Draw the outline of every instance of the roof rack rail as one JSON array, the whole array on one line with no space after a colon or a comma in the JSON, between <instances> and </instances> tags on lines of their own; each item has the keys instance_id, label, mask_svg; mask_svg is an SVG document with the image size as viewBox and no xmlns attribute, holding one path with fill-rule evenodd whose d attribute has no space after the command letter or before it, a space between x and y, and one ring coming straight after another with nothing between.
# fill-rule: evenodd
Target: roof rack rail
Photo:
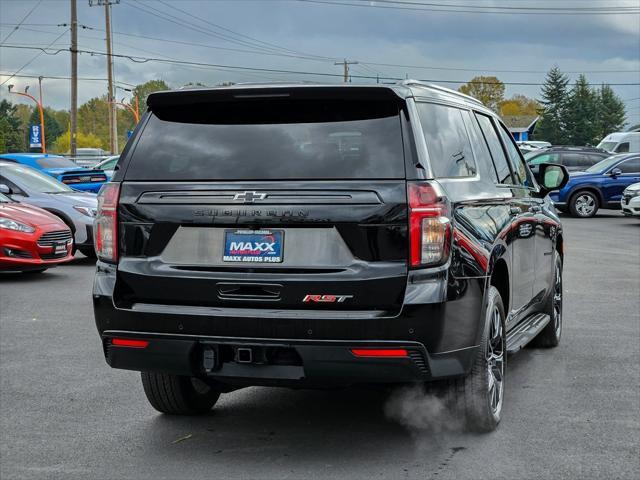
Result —
<instances>
[{"instance_id":1,"label":"roof rack rail","mask_svg":"<svg viewBox=\"0 0 640 480\"><path fill-rule=\"evenodd\" d=\"M407 79L400 82L401 85L409 86L413 85L420 86L433 89L463 97L472 102L480 105L484 107L484 104L474 97L460 92L456 90L451 89L435 84L418 80L412 79Z\"/></svg>"}]
</instances>

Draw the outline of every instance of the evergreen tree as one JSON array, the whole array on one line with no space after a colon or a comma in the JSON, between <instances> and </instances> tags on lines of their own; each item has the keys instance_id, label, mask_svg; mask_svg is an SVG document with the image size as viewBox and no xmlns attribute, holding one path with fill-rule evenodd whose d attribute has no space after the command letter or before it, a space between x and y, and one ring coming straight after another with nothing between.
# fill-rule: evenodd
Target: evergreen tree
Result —
<instances>
[{"instance_id":1,"label":"evergreen tree","mask_svg":"<svg viewBox=\"0 0 640 480\"><path fill-rule=\"evenodd\" d=\"M600 140L610 133L622 130L625 124L626 116L625 106L621 99L615 94L609 85L603 84L597 92L597 115L596 119L597 129L597 140Z\"/></svg>"},{"instance_id":2,"label":"evergreen tree","mask_svg":"<svg viewBox=\"0 0 640 480\"><path fill-rule=\"evenodd\" d=\"M0 103L0 153L9 153L25 151L24 140L20 132L21 122L17 114L17 107L6 100L2 100Z\"/></svg>"},{"instance_id":3,"label":"evergreen tree","mask_svg":"<svg viewBox=\"0 0 640 480\"><path fill-rule=\"evenodd\" d=\"M566 110L569 99L569 93L567 87L569 80L567 76L560 71L558 67L553 67L547 74L545 81L542 87L542 108L540 112L541 116L536 128L535 138L548 141L554 144L563 144L567 143L567 139Z\"/></svg>"},{"instance_id":4,"label":"evergreen tree","mask_svg":"<svg viewBox=\"0 0 640 480\"><path fill-rule=\"evenodd\" d=\"M598 124L597 119L598 101L596 92L592 89L584 75L580 75L572 88L566 110L566 121L568 137L567 139L569 144L579 146L596 144L598 139Z\"/></svg>"}]
</instances>

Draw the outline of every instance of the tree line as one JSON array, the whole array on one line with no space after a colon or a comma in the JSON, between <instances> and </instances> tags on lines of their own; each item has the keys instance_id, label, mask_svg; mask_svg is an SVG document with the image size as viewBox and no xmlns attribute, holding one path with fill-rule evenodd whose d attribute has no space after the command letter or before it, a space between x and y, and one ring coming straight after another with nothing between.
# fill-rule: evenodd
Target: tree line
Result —
<instances>
[{"instance_id":1,"label":"tree line","mask_svg":"<svg viewBox=\"0 0 640 480\"><path fill-rule=\"evenodd\" d=\"M597 87L591 86L584 75L580 75L571 87L568 76L561 72L558 67L553 67L546 75L539 100L531 99L523 95L515 95L510 99L504 99L505 85L495 76L477 76L458 90L475 97L501 116L520 115L541 116L534 131L534 139L544 140L556 145L595 145L609 133L622 130L625 125L626 115L624 103L615 93L610 86L604 83Z\"/></svg>"},{"instance_id":2,"label":"tree line","mask_svg":"<svg viewBox=\"0 0 640 480\"><path fill-rule=\"evenodd\" d=\"M29 125L40 125L39 112L37 108L24 104L15 104L3 99L0 103L0 153L40 151L40 149L29 149ZM78 108L77 123L78 127L77 136L77 144L79 148L89 147L108 149L109 144L108 107L107 95L90 99ZM52 109L47 107L43 112L45 132L45 138L48 152L64 154L70 151L70 116L69 111ZM141 112L145 110L146 98L152 92L162 90L168 90L169 86L163 80L151 80L132 89L133 98L132 105L138 99ZM118 108L117 114L118 143L122 151L127 139L127 132L135 127L135 120L130 111Z\"/></svg>"}]
</instances>

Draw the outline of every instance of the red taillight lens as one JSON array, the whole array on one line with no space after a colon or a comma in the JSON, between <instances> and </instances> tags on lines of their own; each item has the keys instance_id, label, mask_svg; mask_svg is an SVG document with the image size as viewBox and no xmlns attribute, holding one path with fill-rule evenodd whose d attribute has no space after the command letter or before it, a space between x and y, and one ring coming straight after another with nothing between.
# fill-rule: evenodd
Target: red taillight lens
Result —
<instances>
[{"instance_id":1,"label":"red taillight lens","mask_svg":"<svg viewBox=\"0 0 640 480\"><path fill-rule=\"evenodd\" d=\"M408 357L408 351L405 349L380 349L364 348L362 349L351 349L351 353L357 357L369 357L367 358L376 357Z\"/></svg>"},{"instance_id":2,"label":"red taillight lens","mask_svg":"<svg viewBox=\"0 0 640 480\"><path fill-rule=\"evenodd\" d=\"M63 178L62 181L62 183L67 184L73 184L82 183L80 179L78 178Z\"/></svg>"},{"instance_id":3,"label":"red taillight lens","mask_svg":"<svg viewBox=\"0 0 640 480\"><path fill-rule=\"evenodd\" d=\"M118 223L117 212L119 196L119 183L109 183L102 186L98 195L98 205L96 217L94 221L94 244L97 255L101 260L112 262L117 262L118 258L118 234L117 229Z\"/></svg>"},{"instance_id":4,"label":"red taillight lens","mask_svg":"<svg viewBox=\"0 0 640 480\"><path fill-rule=\"evenodd\" d=\"M428 183L408 183L409 212L410 262L412 267L441 265L448 260L451 240L451 229L449 205L445 197L437 185Z\"/></svg>"},{"instance_id":5,"label":"red taillight lens","mask_svg":"<svg viewBox=\"0 0 640 480\"><path fill-rule=\"evenodd\" d=\"M120 338L113 338L110 343L114 346L134 348L145 348L148 346L149 342L145 340L130 339Z\"/></svg>"}]
</instances>

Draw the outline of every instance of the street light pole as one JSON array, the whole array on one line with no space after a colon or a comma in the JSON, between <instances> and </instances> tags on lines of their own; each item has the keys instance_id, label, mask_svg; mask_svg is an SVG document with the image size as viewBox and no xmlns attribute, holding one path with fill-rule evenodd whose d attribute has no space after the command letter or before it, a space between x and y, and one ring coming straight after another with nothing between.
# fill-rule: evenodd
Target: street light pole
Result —
<instances>
[{"instance_id":1,"label":"street light pole","mask_svg":"<svg viewBox=\"0 0 640 480\"><path fill-rule=\"evenodd\" d=\"M23 96L29 98L35 102L39 110L41 139L41 149L42 153L46 153L45 131L44 122L44 112L42 103L33 96L28 93L29 86L27 86L24 93L20 92L16 92L12 91L13 85L8 85L8 89L10 93ZM42 77L39 77L40 85L40 97L42 100L42 96L41 81Z\"/></svg>"}]
</instances>

